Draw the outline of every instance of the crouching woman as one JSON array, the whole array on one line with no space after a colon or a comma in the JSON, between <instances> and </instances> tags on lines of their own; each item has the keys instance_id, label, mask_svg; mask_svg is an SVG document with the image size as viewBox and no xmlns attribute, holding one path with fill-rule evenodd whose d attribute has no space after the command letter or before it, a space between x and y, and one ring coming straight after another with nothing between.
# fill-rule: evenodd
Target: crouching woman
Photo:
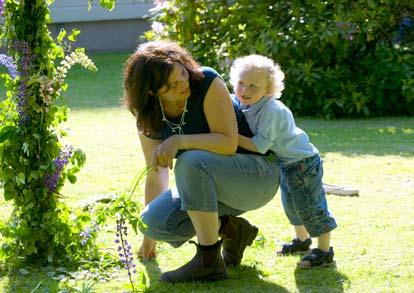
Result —
<instances>
[{"instance_id":1,"label":"crouching woman","mask_svg":"<svg viewBox=\"0 0 414 293\"><path fill-rule=\"evenodd\" d=\"M164 241L176 248L197 235L196 254L190 262L175 270L161 274L161 280L171 282L201 280L216 280L228 278L227 266L238 265L241 261L245 248L252 243L259 230L243 218L237 217L246 211L256 209L264 205L273 198L279 185L279 174L276 162L267 160L265 156L256 154L236 153L238 141L238 130L234 108L225 84L216 71L207 67L200 67L187 51L173 42L151 42L140 45L127 61L124 75L125 103L136 118L141 145L147 165L152 167L146 178L145 193L145 201L146 207L142 215L142 219L146 226L142 231L145 236L139 253L145 260L156 255L156 241ZM169 189L169 170L173 168L173 158L177 159L174 168L177 191Z\"/></svg>"}]
</instances>

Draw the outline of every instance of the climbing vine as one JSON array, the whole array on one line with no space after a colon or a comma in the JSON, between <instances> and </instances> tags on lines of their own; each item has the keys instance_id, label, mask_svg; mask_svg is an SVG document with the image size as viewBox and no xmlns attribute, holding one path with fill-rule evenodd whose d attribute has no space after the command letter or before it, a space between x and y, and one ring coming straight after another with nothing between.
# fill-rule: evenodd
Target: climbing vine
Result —
<instances>
[{"instance_id":1,"label":"climbing vine","mask_svg":"<svg viewBox=\"0 0 414 293\"><path fill-rule=\"evenodd\" d=\"M26 1L7 0L1 3L5 24L1 31L1 42L8 53L0 56L1 64L7 66L9 71L0 75L7 89L6 97L1 99L0 112L0 181L4 191L5 200L13 202L13 210L7 222L1 224L0 229L3 239L1 255L9 264L24 261L56 264L67 263L75 263L81 259L93 256L93 243L85 239L83 231L88 231L88 235L94 235L89 213L75 214L62 201L60 191L67 179L73 184L76 180L76 174L85 162L85 155L82 151L64 143L62 139L66 134L60 124L67 120L68 108L55 103L62 95L66 89L65 76L71 66L77 63L90 70L97 70L82 48L71 51L67 44L75 40L76 30L68 37L63 29L55 41L51 37L47 26L50 21L48 4L53 1L36 0Z\"/></svg>"},{"instance_id":2,"label":"climbing vine","mask_svg":"<svg viewBox=\"0 0 414 293\"><path fill-rule=\"evenodd\" d=\"M69 34L62 29L54 41L51 36L47 26L51 22L48 7L54 0L0 0L0 14L4 19L4 26L0 26L0 44L5 54L0 54L0 65L7 67L7 71L1 71L0 78L7 90L6 96L0 98L0 186L3 190L5 200L13 203L13 209L7 222L0 222L1 243L0 259L11 267L26 263L33 263L57 265L77 265L86 260L95 260L99 262L103 256L94 242L100 227L108 217L117 217L117 237L120 237L118 251L123 250L123 256L120 260L127 269L132 288L134 288L131 276L135 271L130 244L126 240L126 223L132 226L136 233L139 222L138 216L140 208L139 204L131 198L143 176L137 178L131 192L125 192L110 200L106 206L95 206L95 213L87 209L80 211L71 210L63 201L63 196L60 192L66 181L73 183L77 180L76 175L84 164L86 157L82 151L64 142L67 134L61 125L68 119L68 108L57 101L62 99L68 86L65 80L68 70L77 63L89 70L97 70L82 48L71 50L71 43L75 42L80 31L74 30ZM110 10L114 8L115 0L99 0L100 5ZM93 0L88 0L90 9ZM121 238L120 228L124 233Z\"/></svg>"}]
</instances>

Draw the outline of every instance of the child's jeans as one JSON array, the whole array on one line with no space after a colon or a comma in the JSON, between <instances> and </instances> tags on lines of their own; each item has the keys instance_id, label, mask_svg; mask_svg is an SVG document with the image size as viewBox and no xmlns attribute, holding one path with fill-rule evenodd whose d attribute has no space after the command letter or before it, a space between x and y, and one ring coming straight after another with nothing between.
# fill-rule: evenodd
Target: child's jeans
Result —
<instances>
[{"instance_id":1,"label":"child's jeans","mask_svg":"<svg viewBox=\"0 0 414 293\"><path fill-rule=\"evenodd\" d=\"M330 231L337 227L336 222L328 210L326 198L322 183L323 169L322 161L319 155L316 155L285 166L280 167L281 173L281 179L280 183L282 199L282 203L286 214L291 224L297 226L304 225L311 237L317 237Z\"/></svg>"}]
</instances>

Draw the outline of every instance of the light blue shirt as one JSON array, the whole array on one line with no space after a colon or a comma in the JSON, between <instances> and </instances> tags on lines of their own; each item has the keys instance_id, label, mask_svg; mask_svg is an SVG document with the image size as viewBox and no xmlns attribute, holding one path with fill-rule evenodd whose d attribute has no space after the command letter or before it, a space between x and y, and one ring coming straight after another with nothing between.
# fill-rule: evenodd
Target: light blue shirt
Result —
<instances>
[{"instance_id":1,"label":"light blue shirt","mask_svg":"<svg viewBox=\"0 0 414 293\"><path fill-rule=\"evenodd\" d=\"M308 135L301 129L295 126L294 118L289 108L280 101L272 97L264 97L254 104L249 106L242 105L241 108L246 119L253 134L252 140L258 151L263 154L270 150L274 152L281 165L287 165L315 155L319 153L316 147L310 143Z\"/></svg>"}]
</instances>

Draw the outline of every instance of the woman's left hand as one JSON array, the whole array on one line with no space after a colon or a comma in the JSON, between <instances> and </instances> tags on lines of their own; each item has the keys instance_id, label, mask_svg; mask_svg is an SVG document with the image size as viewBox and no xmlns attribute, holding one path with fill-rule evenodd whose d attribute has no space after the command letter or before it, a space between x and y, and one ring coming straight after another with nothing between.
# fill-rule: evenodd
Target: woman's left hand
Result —
<instances>
[{"instance_id":1,"label":"woman's left hand","mask_svg":"<svg viewBox=\"0 0 414 293\"><path fill-rule=\"evenodd\" d=\"M154 153L153 162L153 167L156 169L158 166L171 169L173 168L173 160L179 148L178 145L178 140L179 136L177 135L173 135L164 141L159 145L157 147Z\"/></svg>"}]
</instances>

